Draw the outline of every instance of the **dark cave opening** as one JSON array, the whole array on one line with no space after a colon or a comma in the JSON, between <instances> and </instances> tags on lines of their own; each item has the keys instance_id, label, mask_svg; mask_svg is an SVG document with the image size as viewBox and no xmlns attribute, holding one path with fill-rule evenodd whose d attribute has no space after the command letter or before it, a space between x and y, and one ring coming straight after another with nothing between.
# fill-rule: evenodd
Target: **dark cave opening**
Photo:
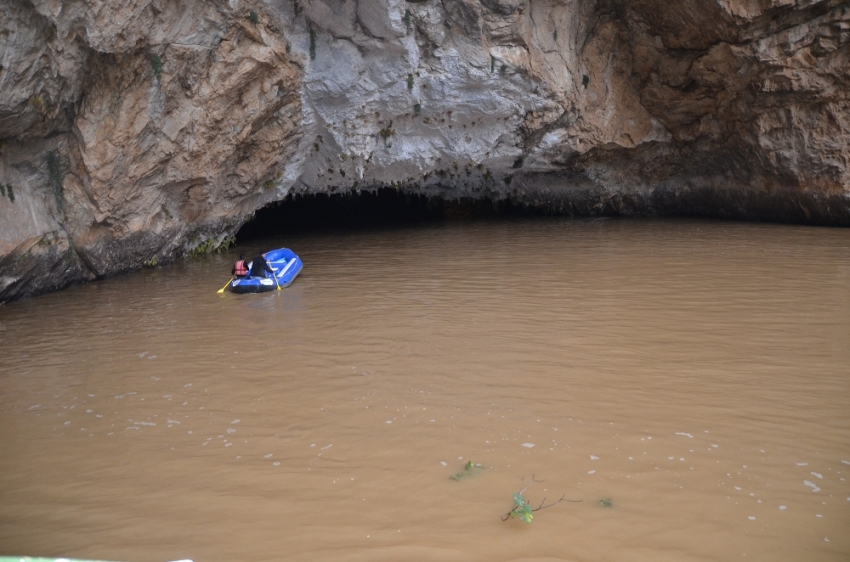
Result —
<instances>
[{"instance_id":1,"label":"dark cave opening","mask_svg":"<svg viewBox=\"0 0 850 562\"><path fill-rule=\"evenodd\" d=\"M372 192L348 192L340 194L318 194L291 196L258 210L253 219L246 223L237 233L237 243L284 234L340 230L351 231L429 223L453 220L475 220L516 218L537 215L541 213L523 204L508 200L476 199L468 198L450 199L405 193L389 187Z\"/></svg>"}]
</instances>

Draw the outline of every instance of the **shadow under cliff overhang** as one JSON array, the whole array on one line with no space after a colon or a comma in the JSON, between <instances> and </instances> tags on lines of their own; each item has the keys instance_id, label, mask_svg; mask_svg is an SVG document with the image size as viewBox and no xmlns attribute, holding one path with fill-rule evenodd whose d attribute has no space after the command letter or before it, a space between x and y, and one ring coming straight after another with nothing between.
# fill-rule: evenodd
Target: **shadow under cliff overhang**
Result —
<instances>
[{"instance_id":1,"label":"shadow under cliff overhang","mask_svg":"<svg viewBox=\"0 0 850 562\"><path fill-rule=\"evenodd\" d=\"M342 193L291 196L258 210L252 219L243 225L237 234L237 243L283 234L339 230L353 231L379 228L411 226L457 220L497 220L542 215L542 211L517 200L464 197L450 199L389 188L382 188L372 191L350 191Z\"/></svg>"},{"instance_id":2,"label":"shadow under cliff overhang","mask_svg":"<svg viewBox=\"0 0 850 562\"><path fill-rule=\"evenodd\" d=\"M826 226L850 226L850 194L834 179L802 185L795 179L757 169L744 158L704 149L700 146L672 147L664 143L653 143L629 150L620 147L593 151L565 165L562 171L545 173L516 171L507 180L471 190L447 185L426 187L401 183L401 187L378 187L332 193L291 195L259 210L237 233L237 242L290 233L399 227L453 220L503 220L522 217L564 216L569 217L675 217L772 222Z\"/></svg>"}]
</instances>

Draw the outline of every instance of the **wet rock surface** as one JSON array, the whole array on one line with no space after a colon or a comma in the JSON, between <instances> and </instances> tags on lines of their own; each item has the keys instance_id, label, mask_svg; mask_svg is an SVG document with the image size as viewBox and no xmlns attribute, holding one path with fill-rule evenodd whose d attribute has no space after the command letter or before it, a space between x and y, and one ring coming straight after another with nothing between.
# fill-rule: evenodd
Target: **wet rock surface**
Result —
<instances>
[{"instance_id":1,"label":"wet rock surface","mask_svg":"<svg viewBox=\"0 0 850 562\"><path fill-rule=\"evenodd\" d=\"M24 297L208 250L227 240L257 209L294 193L331 193L387 187L432 196L508 198L563 214L677 214L850 226L850 7L847 2L774 0L683 0L672 5L651 0L581 2L566 0L304 0L277 2L165 0L123 2L0 0L5 18L0 27L0 301Z\"/></svg>"}]
</instances>

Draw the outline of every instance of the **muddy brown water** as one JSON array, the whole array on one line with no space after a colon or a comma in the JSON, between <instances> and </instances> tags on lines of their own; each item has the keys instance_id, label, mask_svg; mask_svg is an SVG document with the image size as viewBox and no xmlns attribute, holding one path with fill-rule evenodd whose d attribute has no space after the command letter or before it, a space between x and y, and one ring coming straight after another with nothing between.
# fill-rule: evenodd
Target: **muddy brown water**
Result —
<instances>
[{"instance_id":1,"label":"muddy brown water","mask_svg":"<svg viewBox=\"0 0 850 562\"><path fill-rule=\"evenodd\" d=\"M219 295L234 255L216 256L95 283L0 308L0 553L137 561L309 560L313 561L714 560L829 561L850 559L850 230L776 225L668 221L540 220L505 222L465 222L369 232L310 234L258 242L243 251L287 245L301 255L306 269L290 288L261 295ZM532 523L499 520L512 507L512 494L536 478L524 495L535 507L561 498L573 499L535 513Z\"/></svg>"}]
</instances>

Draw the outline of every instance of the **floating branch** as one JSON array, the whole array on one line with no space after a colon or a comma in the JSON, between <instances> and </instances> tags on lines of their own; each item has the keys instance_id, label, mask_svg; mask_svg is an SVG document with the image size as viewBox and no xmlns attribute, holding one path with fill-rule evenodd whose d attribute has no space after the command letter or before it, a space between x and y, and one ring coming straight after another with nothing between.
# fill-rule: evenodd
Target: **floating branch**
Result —
<instances>
[{"instance_id":1,"label":"floating branch","mask_svg":"<svg viewBox=\"0 0 850 562\"><path fill-rule=\"evenodd\" d=\"M464 465L464 471L455 474L449 477L451 479L459 482L463 478L470 476L474 473L475 469L479 469L483 466L479 463L477 464L470 460Z\"/></svg>"},{"instance_id":2,"label":"floating branch","mask_svg":"<svg viewBox=\"0 0 850 562\"><path fill-rule=\"evenodd\" d=\"M520 490L513 495L514 507L500 520L505 521L509 519L518 518L530 525L533 518L532 513L554 506L563 501L575 503L581 502L583 500L572 500L566 499L564 495L558 500L549 504L545 503L546 499L545 496L537 508L532 508L529 502L524 498L523 494L536 482L543 482L535 479L534 474L529 485L525 485L524 477L520 478L522 485Z\"/></svg>"}]
</instances>

